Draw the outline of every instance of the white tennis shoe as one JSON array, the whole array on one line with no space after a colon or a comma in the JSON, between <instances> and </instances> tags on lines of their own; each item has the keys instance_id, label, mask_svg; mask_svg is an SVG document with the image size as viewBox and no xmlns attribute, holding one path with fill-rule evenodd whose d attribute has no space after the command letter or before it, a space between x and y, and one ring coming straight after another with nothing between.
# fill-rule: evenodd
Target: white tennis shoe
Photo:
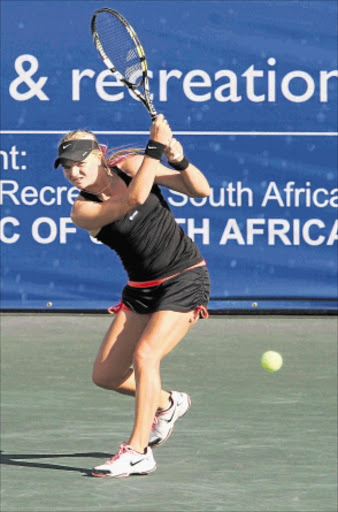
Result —
<instances>
[{"instance_id":1,"label":"white tennis shoe","mask_svg":"<svg viewBox=\"0 0 338 512\"><path fill-rule=\"evenodd\" d=\"M94 467L92 471L92 475L98 477L103 477L118 478L127 477L133 474L143 475L155 471L157 466L153 456L152 449L148 446L145 454L142 454L133 450L130 446L125 443L122 443L118 451L111 459L107 460L104 464Z\"/></svg>"},{"instance_id":2,"label":"white tennis shoe","mask_svg":"<svg viewBox=\"0 0 338 512\"><path fill-rule=\"evenodd\" d=\"M189 409L191 405L191 399L188 394L175 391L171 391L170 396L172 401L172 405L167 410L156 413L153 424L148 446L154 448L159 446L167 440L173 431L174 425L178 418L182 417Z\"/></svg>"}]
</instances>

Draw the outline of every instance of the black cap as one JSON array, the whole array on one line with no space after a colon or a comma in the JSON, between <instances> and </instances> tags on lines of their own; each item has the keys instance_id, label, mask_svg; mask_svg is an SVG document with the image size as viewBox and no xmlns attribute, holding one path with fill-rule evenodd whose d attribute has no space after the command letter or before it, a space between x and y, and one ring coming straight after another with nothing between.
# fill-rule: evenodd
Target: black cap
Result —
<instances>
[{"instance_id":1,"label":"black cap","mask_svg":"<svg viewBox=\"0 0 338 512\"><path fill-rule=\"evenodd\" d=\"M95 149L99 149L99 145L96 140L88 139L76 139L72 140L69 140L61 143L58 150L59 156L54 163L55 170L60 164L62 159L68 159L74 161L82 161Z\"/></svg>"}]
</instances>

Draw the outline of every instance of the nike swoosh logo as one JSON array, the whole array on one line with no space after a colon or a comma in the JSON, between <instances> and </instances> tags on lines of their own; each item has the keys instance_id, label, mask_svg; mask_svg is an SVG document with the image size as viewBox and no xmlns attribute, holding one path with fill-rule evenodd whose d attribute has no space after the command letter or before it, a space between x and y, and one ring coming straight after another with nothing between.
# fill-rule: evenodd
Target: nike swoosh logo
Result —
<instances>
[{"instance_id":1,"label":"nike swoosh logo","mask_svg":"<svg viewBox=\"0 0 338 512\"><path fill-rule=\"evenodd\" d=\"M63 149L65 149L72 144L66 144L68 145L63 145Z\"/></svg>"},{"instance_id":2,"label":"nike swoosh logo","mask_svg":"<svg viewBox=\"0 0 338 512\"><path fill-rule=\"evenodd\" d=\"M175 413L175 410L174 410L172 415L170 419L165 419L165 421L169 423L170 422L171 422Z\"/></svg>"},{"instance_id":3,"label":"nike swoosh logo","mask_svg":"<svg viewBox=\"0 0 338 512\"><path fill-rule=\"evenodd\" d=\"M130 465L133 466L137 465L138 464L144 460L145 459L141 459L135 462L130 462Z\"/></svg>"},{"instance_id":4,"label":"nike swoosh logo","mask_svg":"<svg viewBox=\"0 0 338 512\"><path fill-rule=\"evenodd\" d=\"M177 402L177 406L173 412L173 413L170 419L166 420L168 419L164 419L165 421L169 423L170 422L172 421L173 417L175 414L176 409L184 402L178 403L180 402Z\"/></svg>"},{"instance_id":5,"label":"nike swoosh logo","mask_svg":"<svg viewBox=\"0 0 338 512\"><path fill-rule=\"evenodd\" d=\"M137 209L133 214L129 216L129 220L132 220L130 221L134 220L134 218L138 215L139 211Z\"/></svg>"}]
</instances>

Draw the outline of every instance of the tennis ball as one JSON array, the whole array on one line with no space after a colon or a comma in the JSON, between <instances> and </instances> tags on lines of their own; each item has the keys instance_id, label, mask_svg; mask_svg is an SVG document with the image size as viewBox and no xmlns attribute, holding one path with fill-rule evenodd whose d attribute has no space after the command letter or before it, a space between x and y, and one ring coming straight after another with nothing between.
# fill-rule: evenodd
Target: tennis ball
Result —
<instances>
[{"instance_id":1,"label":"tennis ball","mask_svg":"<svg viewBox=\"0 0 338 512\"><path fill-rule=\"evenodd\" d=\"M53 303L49 301L48 303L47 301L47 307L51 307L53 304Z\"/></svg>"},{"instance_id":2,"label":"tennis ball","mask_svg":"<svg viewBox=\"0 0 338 512\"><path fill-rule=\"evenodd\" d=\"M273 351L267 351L262 355L261 362L262 366L268 371L272 372L276 371L280 369L283 363L283 359L281 355L277 352Z\"/></svg>"}]
</instances>

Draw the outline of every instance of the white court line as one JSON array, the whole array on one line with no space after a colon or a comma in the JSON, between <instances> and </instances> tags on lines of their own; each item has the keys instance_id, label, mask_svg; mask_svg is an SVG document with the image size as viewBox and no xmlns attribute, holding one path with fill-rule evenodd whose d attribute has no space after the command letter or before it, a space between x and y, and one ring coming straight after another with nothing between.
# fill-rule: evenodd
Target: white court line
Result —
<instances>
[{"instance_id":1,"label":"white court line","mask_svg":"<svg viewBox=\"0 0 338 512\"><path fill-rule=\"evenodd\" d=\"M201 136L317 136L329 137L338 136L338 132L277 132L243 131L173 131L174 135ZM69 130L50 131L48 130L40 131L42 130L29 130L25 131L17 130L1 130L0 135L58 135L68 133ZM149 135L149 131L100 131L92 130L94 134L103 135Z\"/></svg>"}]
</instances>

